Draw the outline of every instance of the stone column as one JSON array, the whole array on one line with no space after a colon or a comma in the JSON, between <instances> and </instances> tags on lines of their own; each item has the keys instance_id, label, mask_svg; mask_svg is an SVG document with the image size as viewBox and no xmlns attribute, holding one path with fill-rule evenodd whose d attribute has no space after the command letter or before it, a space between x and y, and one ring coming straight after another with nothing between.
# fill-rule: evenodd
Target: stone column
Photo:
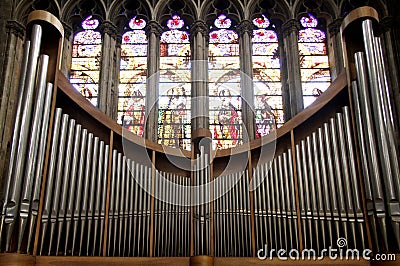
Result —
<instances>
[{"instance_id":1,"label":"stone column","mask_svg":"<svg viewBox=\"0 0 400 266\"><path fill-rule=\"evenodd\" d=\"M67 77L71 76L70 75L70 71L72 62L72 57L73 41L74 37L72 33L72 27L70 26L66 23L62 23L64 28L64 36L62 53L61 64L61 72Z\"/></svg>"},{"instance_id":2,"label":"stone column","mask_svg":"<svg viewBox=\"0 0 400 266\"><path fill-rule=\"evenodd\" d=\"M98 94L98 108L108 115L113 118L116 117L116 113L113 113L114 98L113 98L118 88L116 86L114 74L116 65L115 60L116 60L114 55L117 53L116 36L117 31L116 26L109 21L105 21L100 25L100 30L102 37L102 53L100 61L100 77L99 81Z\"/></svg>"},{"instance_id":3,"label":"stone column","mask_svg":"<svg viewBox=\"0 0 400 266\"><path fill-rule=\"evenodd\" d=\"M256 126L254 108L254 97L253 74L252 47L252 36L254 25L248 20L244 20L238 25L237 30L239 34L240 68L241 72L240 73L241 82L240 83L241 88L242 104L242 112L243 126L246 128L243 128L243 132L247 132L248 135L243 134L243 141L246 142L255 139Z\"/></svg>"},{"instance_id":4,"label":"stone column","mask_svg":"<svg viewBox=\"0 0 400 266\"><path fill-rule=\"evenodd\" d=\"M192 108L191 111L191 123L192 137L198 137L196 132L200 129L205 129L209 130L209 100L208 77L208 53L209 31L207 24L203 21L196 21L191 27L190 35L191 47L191 58L192 62L191 67L191 76L192 80L191 95L192 99L191 104Z\"/></svg>"},{"instance_id":5,"label":"stone column","mask_svg":"<svg viewBox=\"0 0 400 266\"><path fill-rule=\"evenodd\" d=\"M157 142L158 130L158 108L159 86L160 74L159 76L160 58L160 36L162 32L162 29L159 23L155 21L149 21L148 25L145 28L148 40L147 59L147 74L145 111L147 120L145 122L145 138L146 138L152 141Z\"/></svg>"},{"instance_id":6,"label":"stone column","mask_svg":"<svg viewBox=\"0 0 400 266\"><path fill-rule=\"evenodd\" d=\"M289 95L289 100L290 112L288 115L288 120L295 115L303 109L303 102L301 82L300 66L299 57L298 38L298 34L300 26L296 19L292 19L283 24L283 38L284 50L286 57L286 62L287 79L283 81L284 88L288 91Z\"/></svg>"},{"instance_id":7,"label":"stone column","mask_svg":"<svg viewBox=\"0 0 400 266\"><path fill-rule=\"evenodd\" d=\"M16 107L18 100L19 90L18 92L20 72L23 54L23 42L25 34L25 27L20 23L14 20L9 20L6 25L7 33L7 38L5 41L6 48L1 68L3 78L0 81L1 100L0 111L0 187L3 181L1 177L5 176L6 166L9 153L14 123Z\"/></svg>"},{"instance_id":8,"label":"stone column","mask_svg":"<svg viewBox=\"0 0 400 266\"><path fill-rule=\"evenodd\" d=\"M340 27L344 19L340 18L335 20L330 24L328 26L328 30L329 36L328 34L327 50L329 59L329 63L332 81L336 79L336 78L344 69L344 62L342 46L342 40L340 32Z\"/></svg>"}]
</instances>

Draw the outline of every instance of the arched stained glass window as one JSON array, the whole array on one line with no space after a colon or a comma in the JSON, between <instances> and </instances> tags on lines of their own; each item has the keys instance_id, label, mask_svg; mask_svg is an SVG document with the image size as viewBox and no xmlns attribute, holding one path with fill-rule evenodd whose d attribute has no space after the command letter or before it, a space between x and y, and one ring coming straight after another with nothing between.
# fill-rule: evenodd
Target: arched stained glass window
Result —
<instances>
[{"instance_id":1,"label":"arched stained glass window","mask_svg":"<svg viewBox=\"0 0 400 266\"><path fill-rule=\"evenodd\" d=\"M305 108L315 101L316 98L329 87L331 78L330 80L329 62L326 47L326 33L316 28L318 25L318 20L313 15L309 14L306 16L301 18L300 22L303 28L303 29L299 31L299 48L300 56L301 76L304 106Z\"/></svg>"},{"instance_id":2,"label":"arched stained glass window","mask_svg":"<svg viewBox=\"0 0 400 266\"><path fill-rule=\"evenodd\" d=\"M93 18L90 16L82 22L81 26L83 30L75 34L73 42L72 59L70 82L84 96L94 105L97 106L98 96L98 86L100 70L101 44L101 35L98 30L99 24L99 20Z\"/></svg>"},{"instance_id":3,"label":"arched stained glass window","mask_svg":"<svg viewBox=\"0 0 400 266\"><path fill-rule=\"evenodd\" d=\"M278 47L278 38L276 33L271 25L269 20L263 15L252 20L255 27L253 31L252 45L253 67L253 77L255 98L254 100L255 106L256 124L257 128L256 135L258 138L266 135L272 130L280 126L284 123L283 110L283 105L281 81L280 61Z\"/></svg>"},{"instance_id":4,"label":"arched stained glass window","mask_svg":"<svg viewBox=\"0 0 400 266\"><path fill-rule=\"evenodd\" d=\"M135 17L130 20L129 25L130 30L123 34L121 48L120 75L120 79L118 99L118 122L136 135L143 136L144 132L145 114L146 79L147 61L147 38L144 29L146 25L146 20Z\"/></svg>"},{"instance_id":5,"label":"arched stained glass window","mask_svg":"<svg viewBox=\"0 0 400 266\"><path fill-rule=\"evenodd\" d=\"M233 147L242 142L242 117L241 110L242 106L240 88L240 64L239 53L238 34L232 30L232 21L222 13L214 22L213 29L209 34L210 38L209 42L209 85L210 107L210 130L213 136L213 147L217 149L223 149Z\"/></svg>"},{"instance_id":6,"label":"arched stained glass window","mask_svg":"<svg viewBox=\"0 0 400 266\"><path fill-rule=\"evenodd\" d=\"M186 29L184 21L178 15L174 15L167 23L168 30L161 35L160 46L160 73L159 96L158 141L158 143L165 145L189 150L191 147L191 97L191 77L190 46L189 35Z\"/></svg>"}]
</instances>

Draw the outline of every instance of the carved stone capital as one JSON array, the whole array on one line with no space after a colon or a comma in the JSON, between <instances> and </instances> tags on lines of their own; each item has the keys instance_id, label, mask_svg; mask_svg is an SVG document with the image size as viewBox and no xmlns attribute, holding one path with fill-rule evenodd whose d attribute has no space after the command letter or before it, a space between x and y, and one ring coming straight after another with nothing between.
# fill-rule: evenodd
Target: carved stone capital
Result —
<instances>
[{"instance_id":1,"label":"carved stone capital","mask_svg":"<svg viewBox=\"0 0 400 266\"><path fill-rule=\"evenodd\" d=\"M340 32L340 28L343 21L343 18L338 18L328 25L328 31L330 34L331 35L336 35Z\"/></svg>"},{"instance_id":2,"label":"carved stone capital","mask_svg":"<svg viewBox=\"0 0 400 266\"><path fill-rule=\"evenodd\" d=\"M386 17L385 16L382 20L381 18L380 24L382 31L385 32L389 31L395 27L395 22L396 22L394 18L390 16Z\"/></svg>"},{"instance_id":3,"label":"carved stone capital","mask_svg":"<svg viewBox=\"0 0 400 266\"><path fill-rule=\"evenodd\" d=\"M292 33L296 33L301 29L300 24L297 20L293 19L292 19L290 20L289 20L282 25L282 32L284 37L286 37L290 35Z\"/></svg>"},{"instance_id":4,"label":"carved stone capital","mask_svg":"<svg viewBox=\"0 0 400 266\"><path fill-rule=\"evenodd\" d=\"M64 22L62 22L62 23L64 30L64 36L67 40L68 39L71 37L73 31L72 27L68 24Z\"/></svg>"},{"instance_id":5,"label":"carved stone capital","mask_svg":"<svg viewBox=\"0 0 400 266\"><path fill-rule=\"evenodd\" d=\"M162 34L163 30L160 24L156 21L152 21L154 20L151 21L150 20L145 28L146 35L149 36L150 34L154 34L158 37Z\"/></svg>"},{"instance_id":6,"label":"carved stone capital","mask_svg":"<svg viewBox=\"0 0 400 266\"><path fill-rule=\"evenodd\" d=\"M205 37L208 43L209 35L209 28L205 22L201 20L198 20L191 25L190 30L190 40L193 41L193 38L199 33L201 33L203 37Z\"/></svg>"},{"instance_id":7,"label":"carved stone capital","mask_svg":"<svg viewBox=\"0 0 400 266\"><path fill-rule=\"evenodd\" d=\"M100 31L103 36L106 34L107 34L113 38L116 39L117 31L117 27L110 21L103 21L100 27Z\"/></svg>"},{"instance_id":8,"label":"carved stone capital","mask_svg":"<svg viewBox=\"0 0 400 266\"><path fill-rule=\"evenodd\" d=\"M24 25L18 22L19 21L12 20L8 20L6 26L7 32L12 34L16 36L21 39L23 39L25 35L25 29Z\"/></svg>"},{"instance_id":9,"label":"carved stone capital","mask_svg":"<svg viewBox=\"0 0 400 266\"><path fill-rule=\"evenodd\" d=\"M237 27L237 31L240 36L241 36L246 33L252 35L252 34L254 27L253 23L251 21L247 20L243 20Z\"/></svg>"}]
</instances>

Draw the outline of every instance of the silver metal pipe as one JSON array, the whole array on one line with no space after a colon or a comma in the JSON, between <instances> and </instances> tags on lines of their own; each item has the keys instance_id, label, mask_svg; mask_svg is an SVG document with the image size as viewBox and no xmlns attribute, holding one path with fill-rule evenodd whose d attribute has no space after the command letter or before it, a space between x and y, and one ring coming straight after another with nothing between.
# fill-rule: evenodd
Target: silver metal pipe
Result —
<instances>
[{"instance_id":1,"label":"silver metal pipe","mask_svg":"<svg viewBox=\"0 0 400 266\"><path fill-rule=\"evenodd\" d=\"M18 242L17 251L20 251L22 240L29 214L31 202L31 196L34 183L34 175L37 158L40 139L40 133L42 122L48 123L43 120L42 121L45 102L46 86L46 80L48 65L48 56L42 55L40 59L39 75L38 80L36 101L34 105L33 118L30 134L31 137L28 150L28 155L26 159L26 163L23 184L23 186L15 191L17 193L15 196L18 201L20 189L22 189L22 192L20 208L20 215L18 237ZM15 213L18 209L18 203L15 202L16 206ZM17 179L16 182L20 182Z\"/></svg>"},{"instance_id":2,"label":"silver metal pipe","mask_svg":"<svg viewBox=\"0 0 400 266\"><path fill-rule=\"evenodd\" d=\"M54 121L52 142L50 158L47 179L45 197L43 206L42 217L42 229L40 250L39 255L41 255L43 250L44 241L47 229L48 220L50 215L51 207L51 201L55 176L56 166L56 159L58 151L58 146L60 129L62 110L63 109L57 108L55 112L55 116Z\"/></svg>"},{"instance_id":3,"label":"silver metal pipe","mask_svg":"<svg viewBox=\"0 0 400 266\"><path fill-rule=\"evenodd\" d=\"M79 155L79 149L81 145L81 138L82 128L79 124L75 126L75 134L73 142L73 148L71 168L70 174L70 178L63 177L69 181L69 185L67 194L66 198L68 198L65 209L65 218L66 226L64 238L64 256L68 255L67 254L69 237L72 218L73 210L73 206L75 195L76 182L78 169ZM68 188L64 185L64 189Z\"/></svg>"},{"instance_id":4,"label":"silver metal pipe","mask_svg":"<svg viewBox=\"0 0 400 266\"><path fill-rule=\"evenodd\" d=\"M378 140L377 142L379 147L381 163L386 190L387 199L389 203L388 210L392 221L392 225L395 232L397 242L400 246L399 231L399 223L398 223L400 212L398 194L395 187L395 180L399 178L397 173L398 171L398 167L392 167L398 158L392 158L391 150L389 146L391 143L389 132L391 132L390 122L386 124L386 119L388 116L386 108L383 107L384 103L382 101L385 97L383 90L381 88L379 80L379 67L377 55L374 50L375 40L373 29L372 21L368 19L362 22L365 48L368 70L371 87L371 98L376 124L376 129Z\"/></svg>"},{"instance_id":5,"label":"silver metal pipe","mask_svg":"<svg viewBox=\"0 0 400 266\"><path fill-rule=\"evenodd\" d=\"M113 222L113 235L112 256L116 256L116 246L118 237L117 233L118 229L118 222L120 197L120 193L121 185L120 187L121 177L122 161L123 155L120 153L118 153L116 168L116 172L115 193L114 203Z\"/></svg>"},{"instance_id":6,"label":"silver metal pipe","mask_svg":"<svg viewBox=\"0 0 400 266\"><path fill-rule=\"evenodd\" d=\"M309 179L308 177L310 173L311 175L312 170L308 171L307 165L307 158L312 155L308 154L307 155L306 143L303 139L300 143L302 158L301 165L302 163L303 172L304 196L305 200L306 220L308 226L309 240L309 248L314 248L314 240L312 224L313 217L312 208L310 200L310 190ZM306 243L306 241L304 247L308 247ZM305 236L307 231L306 230L304 234Z\"/></svg>"},{"instance_id":7,"label":"silver metal pipe","mask_svg":"<svg viewBox=\"0 0 400 266\"><path fill-rule=\"evenodd\" d=\"M299 194L300 202L300 212L302 229L303 231L304 247L307 248L308 236L307 232L306 219L307 219L306 214L306 209L304 197L303 180L303 174L301 161L301 157L300 144L296 144L295 150L296 154L297 171L298 177Z\"/></svg>"},{"instance_id":8,"label":"silver metal pipe","mask_svg":"<svg viewBox=\"0 0 400 266\"><path fill-rule=\"evenodd\" d=\"M391 99L389 88L387 80L382 48L381 41L380 37L374 37L374 49L376 61L378 68L378 79L380 92L382 103L382 107L386 129L388 144L390 160L391 167L392 167L394 187L397 195L397 200L396 204L392 204L391 210L392 216L392 226L395 233L395 238L397 243L397 247L400 248L400 202L400 172L399 161L398 140L396 139L395 132L394 120L392 112Z\"/></svg>"},{"instance_id":9,"label":"silver metal pipe","mask_svg":"<svg viewBox=\"0 0 400 266\"><path fill-rule=\"evenodd\" d=\"M294 231L294 248L297 249L299 248L298 230L297 217L296 195L295 190L294 175L294 171L292 159L292 152L294 152L290 149L288 149L288 162L289 166L290 190L291 199L292 211L292 216L293 220L292 220Z\"/></svg>"},{"instance_id":10,"label":"silver metal pipe","mask_svg":"<svg viewBox=\"0 0 400 266\"><path fill-rule=\"evenodd\" d=\"M105 145L104 166L103 175L102 179L103 181L101 197L100 218L99 217L100 223L100 227L99 244L98 255L100 256L102 253L103 248L104 226L105 221L106 205L107 191L107 187L109 163L109 157L110 147L107 143L107 145Z\"/></svg>"},{"instance_id":11,"label":"silver metal pipe","mask_svg":"<svg viewBox=\"0 0 400 266\"><path fill-rule=\"evenodd\" d=\"M318 159L319 157L319 163L318 167L320 170L320 179L322 182L322 184L318 184L323 192L323 199L320 200L323 202L325 216L324 216L328 229L329 243L324 242L329 246L333 246L333 242L332 221L332 212L330 200L331 189L328 181L327 168L326 163L327 165L327 157L324 146L324 139L323 128L318 128L317 131L318 136L317 137L318 150L319 154ZM340 235L336 235L337 239Z\"/></svg>"},{"instance_id":12,"label":"silver metal pipe","mask_svg":"<svg viewBox=\"0 0 400 266\"><path fill-rule=\"evenodd\" d=\"M152 180L151 175L152 177L152 171L151 167L146 166L147 172L146 174L147 178L147 188L145 194L147 199L146 210L147 217L146 226L146 256L149 256L150 250L150 230L151 210L151 193L148 192L151 191L151 184Z\"/></svg>"},{"instance_id":13,"label":"silver metal pipe","mask_svg":"<svg viewBox=\"0 0 400 266\"><path fill-rule=\"evenodd\" d=\"M69 115L64 114L62 118L62 123L60 133L61 133L59 143L59 147L57 153L57 163L56 172L53 191L50 200L52 201L50 214L49 219L50 217L50 236L48 254L49 255L51 254L54 234L55 226L57 221L57 217L59 206L63 173L64 167L64 158L65 148L67 136L67 131L69 119Z\"/></svg>"},{"instance_id":14,"label":"silver metal pipe","mask_svg":"<svg viewBox=\"0 0 400 266\"><path fill-rule=\"evenodd\" d=\"M26 161L28 153L28 157L31 161L36 156L37 134L39 127L39 121L40 110L36 112L33 123L31 128L31 117L34 98L34 88L36 77L36 64L38 63L29 64L35 71L33 74L29 68L27 71L21 118L21 124L17 149L14 162L9 170L7 179L12 179L9 188L9 192L7 202L5 208L6 242L6 248L7 252L9 249L11 238L17 218L24 175L24 168L27 162L28 164L28 171L32 171L33 166L29 165L29 161ZM36 110L42 108L44 98L43 91L45 86L48 66L48 56L43 54L40 58L40 65L38 73L38 89L40 90L37 99L41 105L37 106ZM34 25L32 31L32 35L37 35L41 36L41 27L38 25ZM34 54L38 48L34 47L36 41L32 40L32 47L30 56ZM29 136L31 133L32 141L33 149L28 152L28 145L30 137ZM27 182L31 190L31 176L29 175ZM37 62L37 57L33 59ZM40 47L40 38L38 44Z\"/></svg>"},{"instance_id":15,"label":"silver metal pipe","mask_svg":"<svg viewBox=\"0 0 400 266\"><path fill-rule=\"evenodd\" d=\"M328 168L328 174L329 178L329 182L330 188L336 188L334 177L335 176L332 155L331 138L331 134L330 130L329 125L328 123L324 123L323 128L324 140L325 144L326 154L327 155L326 160ZM336 235L337 237L341 236L340 229L340 222L339 205L337 197L337 189L330 189L330 196L332 207L332 211L333 219L335 226Z\"/></svg>"},{"instance_id":16,"label":"silver metal pipe","mask_svg":"<svg viewBox=\"0 0 400 266\"><path fill-rule=\"evenodd\" d=\"M129 199L128 223L128 251L127 255L128 257L132 256L132 246L133 248L132 242L135 240L132 237L133 232L132 230L134 210L134 195L135 191L134 188L135 184L134 173L135 169L135 165L134 161L130 161L129 176L129 182L128 184L130 188ZM155 227L154 239L156 239L157 235L157 222L155 222ZM155 195L159 195L157 190L159 185L157 182L155 185ZM158 209L158 200L155 200L155 205L157 206L157 210L155 207L155 211L159 210ZM155 256L159 256L158 252L155 250L154 252ZM156 245L157 243L155 240L155 244L154 246L156 250ZM158 218L157 216L157 219L155 218L156 221Z\"/></svg>"},{"instance_id":17,"label":"silver metal pipe","mask_svg":"<svg viewBox=\"0 0 400 266\"><path fill-rule=\"evenodd\" d=\"M68 128L67 147L65 154L65 159L63 157L62 160L65 160L64 167L62 180L62 184L61 188L62 190L59 209L58 212L58 220L57 218L58 226L58 230L55 255L58 255L59 248L61 239L61 235L64 223L67 205L67 200L69 188L68 186L70 179L70 173L72 157L72 153L73 147L77 143L74 143L75 131L75 119L70 119Z\"/></svg>"},{"instance_id":18,"label":"silver metal pipe","mask_svg":"<svg viewBox=\"0 0 400 266\"><path fill-rule=\"evenodd\" d=\"M376 225L374 216L376 211L372 186L372 179L373 179L371 170L374 171L373 168L374 167L369 155L372 153L372 149L376 151L375 147L371 148L366 146L367 142L368 135L365 138L365 134L367 134L367 130L362 121L361 115L362 113L360 105L360 95L359 91L360 89L357 84L357 81L352 81L352 92L354 101L354 113L355 117L356 129L360 152L360 157L362 169L366 204L367 212L369 223L371 227L371 232L373 239L373 243L375 248L379 253L379 241L377 233L378 229ZM358 63L358 59L356 59L356 67L359 68ZM376 177L380 178L379 177L379 171L377 168L378 172ZM385 211L382 215L386 216ZM375 164L377 158L375 156ZM383 201L384 199L380 199ZM364 240L362 243L364 244Z\"/></svg>"},{"instance_id":19,"label":"silver metal pipe","mask_svg":"<svg viewBox=\"0 0 400 266\"><path fill-rule=\"evenodd\" d=\"M282 164L283 170L283 175L281 181L281 186L285 188L282 189L282 194L285 198L286 204L286 209L287 225L288 229L287 242L287 247L286 245L287 250L293 249L294 248L293 243L293 230L292 226L293 218L293 213L291 203L290 195L291 195L289 186L291 177L289 175L289 171L292 171L289 168L288 161L288 157L287 159L288 154L286 152L282 154L283 166ZM290 152L289 155L290 157Z\"/></svg>"},{"instance_id":20,"label":"silver metal pipe","mask_svg":"<svg viewBox=\"0 0 400 266\"><path fill-rule=\"evenodd\" d=\"M130 188L130 171L131 159L127 159L126 162L127 167L126 168L125 188L125 194L124 199L125 203L124 208L124 231L122 249L122 257L123 255L124 257L127 252L127 243L128 223L129 216Z\"/></svg>"},{"instance_id":21,"label":"silver metal pipe","mask_svg":"<svg viewBox=\"0 0 400 266\"><path fill-rule=\"evenodd\" d=\"M271 210L274 228L274 238L276 250L280 249L281 247L281 225L279 216L280 214L277 209L276 195L276 191L277 187L275 185L275 178L277 174L277 170L276 159L273 160L273 165L270 170L269 172L270 174L269 179L270 183L271 203Z\"/></svg>"},{"instance_id":22,"label":"silver metal pipe","mask_svg":"<svg viewBox=\"0 0 400 266\"><path fill-rule=\"evenodd\" d=\"M355 157L355 150L354 150L352 137L351 128L350 114L349 107L345 106L344 108L343 106L344 127L349 155L350 176L353 196L355 217L358 224L359 230L358 230L362 247L363 250L365 246L364 235L364 227L363 229L364 218L363 209L361 201L361 197L359 191L359 184L357 179L357 175Z\"/></svg>"},{"instance_id":23,"label":"silver metal pipe","mask_svg":"<svg viewBox=\"0 0 400 266\"><path fill-rule=\"evenodd\" d=\"M320 225L321 231L320 229L322 239L322 243L321 247L323 248L327 247L326 235L325 233L327 221L325 215L325 211L324 200L322 194L321 169L319 160L323 155L319 153L318 145L317 132L313 132L311 138L312 142L311 144L312 148L313 160L314 165L313 168L315 180L315 192L316 204L318 209L317 212L320 221ZM329 234L329 227L328 232Z\"/></svg>"},{"instance_id":24,"label":"silver metal pipe","mask_svg":"<svg viewBox=\"0 0 400 266\"><path fill-rule=\"evenodd\" d=\"M79 154L80 152L79 159L79 164L77 180L77 185L76 190L75 201L73 209L72 222L73 222L72 245L72 255L74 255L76 238L78 234L78 223L80 219L81 202L82 196L83 191L82 191L84 175L85 168L84 161L85 156L87 152L88 134L87 129L83 129L82 132L81 144ZM71 205L69 208L72 207Z\"/></svg>"},{"instance_id":25,"label":"silver metal pipe","mask_svg":"<svg viewBox=\"0 0 400 266\"><path fill-rule=\"evenodd\" d=\"M90 191L88 197L87 220L88 220L87 224L87 228L86 255L88 256L90 255L89 250L89 245L93 245L90 240L91 239L92 231L93 218L95 205L95 198L96 190L97 190L97 194L101 191L96 189L96 185L96 184L100 182L100 180L96 180L98 176L98 167L100 166L99 161L99 137L94 137L93 150L91 163L90 167L91 167L90 185L89 190Z\"/></svg>"},{"instance_id":26,"label":"silver metal pipe","mask_svg":"<svg viewBox=\"0 0 400 266\"><path fill-rule=\"evenodd\" d=\"M22 108L25 83L28 65L28 58L29 60L31 42L29 40L25 42L21 68L18 89L18 99L16 112L15 121L12 138L11 151L8 168L7 177L6 176L3 192L3 198L1 199L0 220L0 243L1 243L3 228L5 217L6 206L9 194L9 190L11 185L12 179L12 173L14 165L16 154L18 150L17 148L19 137L21 121L20 119L21 115Z\"/></svg>"},{"instance_id":27,"label":"silver metal pipe","mask_svg":"<svg viewBox=\"0 0 400 266\"><path fill-rule=\"evenodd\" d=\"M94 224L93 236L92 249L92 255L96 255L96 247L99 247L99 251L101 252L101 244L102 240L100 237L99 241L99 244L97 244L97 235L100 217L101 199L103 195L104 190L103 192L102 188L104 181L104 175L103 171L105 171L104 168L104 157L105 153L104 149L105 145L104 141L100 141L99 149L97 177L96 192L96 197L94 207L94 212L93 216ZM102 228L99 229L102 230Z\"/></svg>"},{"instance_id":28,"label":"silver metal pipe","mask_svg":"<svg viewBox=\"0 0 400 266\"><path fill-rule=\"evenodd\" d=\"M288 250L287 245L287 217L285 202L285 196L283 178L283 172L282 155L277 156L278 175L276 177L276 181L277 195L278 209L280 213L280 218L282 225L283 229L282 232L283 236L281 238L282 242L281 243L281 248Z\"/></svg>"},{"instance_id":29,"label":"silver metal pipe","mask_svg":"<svg viewBox=\"0 0 400 266\"><path fill-rule=\"evenodd\" d=\"M39 203L40 197L40 193L42 185L42 174L44 166L44 161L45 157L47 140L50 115L51 104L52 98L53 86L51 83L47 83L45 100L42 120L43 122L41 126L39 148L36 162L37 160L34 176L34 180L30 210L31 214L29 226L28 235L27 252L29 253L34 232L34 227L36 226L36 222L38 214ZM1 229L0 234L1 236Z\"/></svg>"},{"instance_id":30,"label":"silver metal pipe","mask_svg":"<svg viewBox=\"0 0 400 266\"><path fill-rule=\"evenodd\" d=\"M338 138L338 133L336 127L336 120L332 117L329 122L332 143L333 153L333 158L335 174L335 182L337 190L338 202L339 209L340 215L340 220L342 224L344 232L344 237L348 240L348 236L347 223L348 221L346 211L346 204L343 191L343 186L341 178L342 174L340 160L339 148L338 143L337 136Z\"/></svg>"},{"instance_id":31,"label":"silver metal pipe","mask_svg":"<svg viewBox=\"0 0 400 266\"><path fill-rule=\"evenodd\" d=\"M89 193L90 185L90 177L92 161L93 145L93 134L89 132L88 136L88 140L87 145L85 169L84 180L82 203L80 213L81 226L80 237L80 243L79 248L78 255L81 256L83 250L83 246L84 236L86 232L85 230L86 226L86 222L88 218ZM88 233L87 236L90 236L90 233Z\"/></svg>"},{"instance_id":32,"label":"silver metal pipe","mask_svg":"<svg viewBox=\"0 0 400 266\"><path fill-rule=\"evenodd\" d=\"M126 170L127 160L126 156L123 156L122 161L121 179L120 188L120 199L119 220L119 230L118 251L118 256L122 256L123 235L124 234L123 230L124 218L125 203L126 199L125 194L126 183L125 185L126 174Z\"/></svg>"},{"instance_id":33,"label":"silver metal pipe","mask_svg":"<svg viewBox=\"0 0 400 266\"><path fill-rule=\"evenodd\" d=\"M337 112L336 117L338 136L339 147L341 151L340 156L342 168L342 174L341 178L343 178L344 185L343 186L343 192L345 197L346 206L348 221L350 225L353 242L355 245L357 241L356 239L355 222L355 212L353 204L353 198L351 189L349 171L349 167L348 163L350 159L345 141L345 136L343 121L343 115Z\"/></svg>"},{"instance_id":34,"label":"silver metal pipe","mask_svg":"<svg viewBox=\"0 0 400 266\"><path fill-rule=\"evenodd\" d=\"M108 233L108 243L107 256L111 256L112 255L111 246L112 246L111 239L115 239L115 237L113 234L113 230L114 210L115 201L116 185L116 181L117 163L118 151L114 149L113 151L111 177L110 197L109 210L107 210L109 213L109 218L108 222L109 226Z\"/></svg>"}]
</instances>

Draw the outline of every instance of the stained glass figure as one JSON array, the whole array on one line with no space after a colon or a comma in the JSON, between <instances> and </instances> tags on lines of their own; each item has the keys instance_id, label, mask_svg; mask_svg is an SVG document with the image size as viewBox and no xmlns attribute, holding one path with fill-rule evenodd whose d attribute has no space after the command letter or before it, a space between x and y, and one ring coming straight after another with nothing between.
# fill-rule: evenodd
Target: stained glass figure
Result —
<instances>
[{"instance_id":1,"label":"stained glass figure","mask_svg":"<svg viewBox=\"0 0 400 266\"><path fill-rule=\"evenodd\" d=\"M273 130L280 126L284 123L283 110L283 105L281 81L280 60L278 46L278 37L269 20L263 15L252 20L255 27L253 31L252 44L253 68L253 77L255 97L254 102L255 106L256 126L256 137L258 138L269 134Z\"/></svg>"},{"instance_id":2,"label":"stained glass figure","mask_svg":"<svg viewBox=\"0 0 400 266\"><path fill-rule=\"evenodd\" d=\"M317 97L329 87L331 80L330 76L329 63L326 47L326 36L325 32L317 28L318 26L318 20L311 13L306 16L301 18L300 22L303 28L299 32L299 47L300 57L301 75L304 107L307 107L314 102Z\"/></svg>"},{"instance_id":3,"label":"stained glass figure","mask_svg":"<svg viewBox=\"0 0 400 266\"><path fill-rule=\"evenodd\" d=\"M98 86L100 70L101 46L101 35L98 30L99 24L99 20L93 18L90 16L81 23L82 31L75 34L73 42L71 71L70 80L71 84L95 106L97 106L98 98Z\"/></svg>"},{"instance_id":4,"label":"stained glass figure","mask_svg":"<svg viewBox=\"0 0 400 266\"><path fill-rule=\"evenodd\" d=\"M222 13L214 22L214 26L209 34L210 38L209 49L209 86L210 108L210 130L213 136L213 147L216 149L224 149L236 146L242 142L242 106L240 88L240 64L239 53L238 34L232 29L232 21Z\"/></svg>"},{"instance_id":5,"label":"stained glass figure","mask_svg":"<svg viewBox=\"0 0 400 266\"><path fill-rule=\"evenodd\" d=\"M191 88L191 75L190 46L189 35L186 29L184 21L177 15L173 15L171 19L166 22L167 30L162 33L160 40L160 73L159 96L158 137L158 143L168 146L190 150L191 146Z\"/></svg>"},{"instance_id":6,"label":"stained glass figure","mask_svg":"<svg viewBox=\"0 0 400 266\"><path fill-rule=\"evenodd\" d=\"M130 30L124 33L122 37L120 69L120 81L118 99L118 116L117 121L130 131L139 136L143 136L144 132L145 116L146 77L147 73L147 38L144 29L146 25L146 21L141 18L134 17L128 23Z\"/></svg>"}]
</instances>

